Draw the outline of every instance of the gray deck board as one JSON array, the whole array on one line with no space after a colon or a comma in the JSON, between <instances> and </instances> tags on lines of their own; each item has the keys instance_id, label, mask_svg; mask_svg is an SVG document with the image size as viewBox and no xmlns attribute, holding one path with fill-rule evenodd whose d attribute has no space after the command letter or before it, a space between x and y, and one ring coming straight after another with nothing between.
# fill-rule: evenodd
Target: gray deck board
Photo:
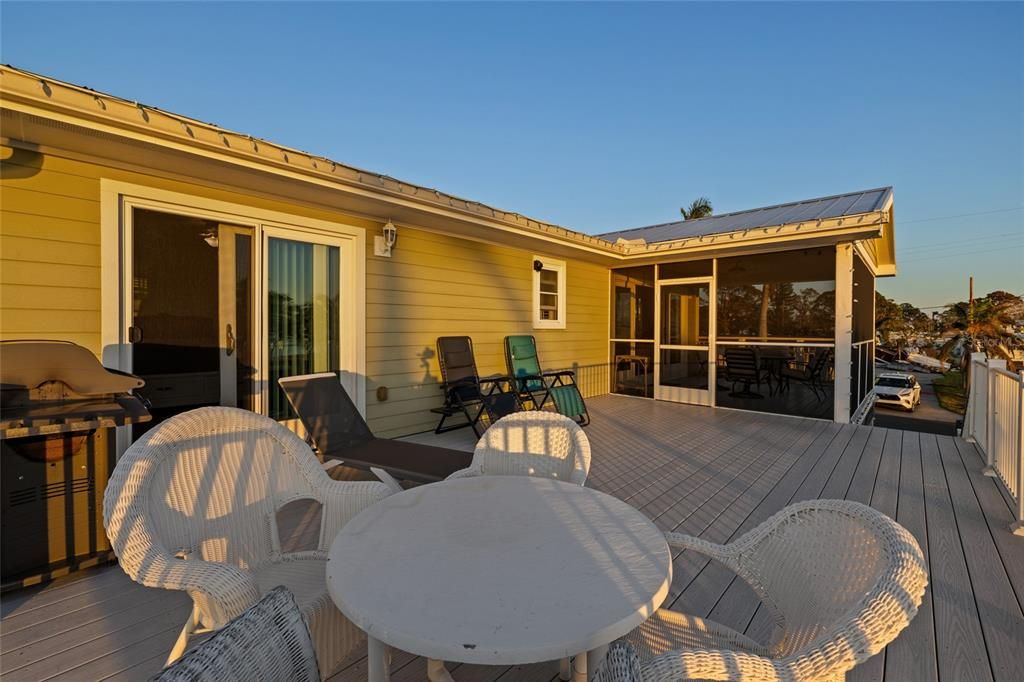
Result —
<instances>
[{"instance_id":1,"label":"gray deck board","mask_svg":"<svg viewBox=\"0 0 1024 682\"><path fill-rule=\"evenodd\" d=\"M974 680L992 680L991 673L973 593L961 587L971 583L941 460L936 437L932 434L920 434L920 440L930 562L930 568L939 674L941 679Z\"/></svg>"},{"instance_id":2,"label":"gray deck board","mask_svg":"<svg viewBox=\"0 0 1024 682\"><path fill-rule=\"evenodd\" d=\"M896 515L895 503L896 495L884 495L877 484L881 476L898 481L899 446L901 439L901 432L878 428L874 428L850 487L847 493L847 499L870 505L892 517ZM848 682L879 682L884 678L885 660L884 650L848 673Z\"/></svg>"},{"instance_id":3,"label":"gray deck board","mask_svg":"<svg viewBox=\"0 0 1024 682\"><path fill-rule=\"evenodd\" d=\"M726 410L717 410L615 396L589 399L593 423L587 429L594 457L588 485L630 502L662 526L722 543L733 540L791 502L822 497L846 498L867 503L903 522L927 552L932 574L926 601L915 621L888 649L851 672L850 680L1018 679L1024 663L1024 540L1008 533L1011 511L995 481L980 474L982 463L973 445L954 438ZM135 586L115 565L85 571L43 586L3 596L1 607L0 667L4 680L144 680L159 669L188 611L188 596ZM763 639L770 635L770 624L754 592L725 568L689 551L674 557L674 580L667 606L711 618ZM460 682L549 682L557 677L557 662L517 666L450 665L453 677ZM424 659L396 651L393 664L394 680L421 680L426 676ZM290 518L294 546L302 545L315 535L318 515L308 508ZM476 439L467 429L437 436L422 433L411 440L471 450ZM366 657L357 651L331 679L338 681L366 679ZM347 469L353 478L366 477Z\"/></svg>"},{"instance_id":4,"label":"gray deck board","mask_svg":"<svg viewBox=\"0 0 1024 682\"><path fill-rule=\"evenodd\" d=\"M958 439L955 444L960 454L977 499L982 508L990 532L1003 565L1010 579L1018 605L1024 610L1024 545L1019 537L1013 536L1007 529L1013 519L1011 508L1006 502L992 478L988 478L981 473L983 460L975 446Z\"/></svg>"},{"instance_id":5,"label":"gray deck board","mask_svg":"<svg viewBox=\"0 0 1024 682\"><path fill-rule=\"evenodd\" d=\"M933 581L926 592L917 616L895 642L889 646L886 658L886 678L893 679L937 680L937 667L937 653L935 647L935 627L933 607L934 585ZM912 432L903 432L897 521L909 530L918 541L926 558L930 562L924 495L924 485L919 434Z\"/></svg>"},{"instance_id":6,"label":"gray deck board","mask_svg":"<svg viewBox=\"0 0 1024 682\"><path fill-rule=\"evenodd\" d=\"M1021 650L1020 633L1024 632L1024 614L1016 601L1005 597L1012 592L1009 578L1001 561L977 500L973 493L963 462L960 458L953 437L939 436L937 441L957 525L957 529L970 575L973 596L984 637L989 662L996 677L1005 679L1024 670L1024 654Z\"/></svg>"}]
</instances>

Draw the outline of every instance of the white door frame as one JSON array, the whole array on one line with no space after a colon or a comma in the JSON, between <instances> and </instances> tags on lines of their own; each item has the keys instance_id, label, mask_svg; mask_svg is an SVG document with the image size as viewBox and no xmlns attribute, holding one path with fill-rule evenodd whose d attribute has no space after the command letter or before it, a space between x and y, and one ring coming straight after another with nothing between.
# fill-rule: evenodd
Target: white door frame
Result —
<instances>
[{"instance_id":1,"label":"white door frame","mask_svg":"<svg viewBox=\"0 0 1024 682\"><path fill-rule=\"evenodd\" d=\"M656 399L702 405L713 406L715 401L716 369L716 287L714 274L704 276L668 279L656 279L655 300L654 396ZM661 337L662 331L661 319L662 311L662 287L681 284L704 284L708 285L709 299L708 340L706 346L696 345L686 345L664 344ZM669 386L662 386L660 382L662 349L671 350L694 350L706 352L708 359L708 389L704 390Z\"/></svg>"},{"instance_id":2,"label":"white door frame","mask_svg":"<svg viewBox=\"0 0 1024 682\"><path fill-rule=\"evenodd\" d=\"M365 253L362 245L356 245L351 239L321 230L302 228L277 224L263 223L261 242L262 261L260 266L261 296L264 307L268 302L262 291L269 278L269 257L269 239L277 238L313 244L320 244L339 248L340 291L339 314L343 333L339 351L339 364L342 384L365 418L365 350L352 344L344 333L347 323L357 317L365 319L365 307L361 300L358 304L343 292L358 288L362 290L363 275L353 267L353 261ZM269 402L269 386L263 371L269 367L268 322L266 311L262 311L260 324L258 328L260 368L257 394L260 398L261 413L265 413ZM352 367L360 368L353 372Z\"/></svg>"},{"instance_id":3,"label":"white door frame","mask_svg":"<svg viewBox=\"0 0 1024 682\"><path fill-rule=\"evenodd\" d=\"M250 257L249 268L250 296L249 309L255 319L255 308L254 303L258 297L256 290L255 255L257 251L256 236L251 228L221 223L218 226L218 237L220 241L218 251L218 334L221 341L219 346L220 384L220 405L237 406L238 370L237 346L238 328L236 293L238 268L237 253L234 247L236 236L248 236L250 240ZM255 321L253 318L250 342L256 337Z\"/></svg>"},{"instance_id":4,"label":"white door frame","mask_svg":"<svg viewBox=\"0 0 1024 682\"><path fill-rule=\"evenodd\" d=\"M126 333L131 323L132 273L132 211L136 208L145 208L253 228L254 261L257 276L253 284L253 311L255 382L255 410L265 415L267 391L264 360L265 332L265 258L263 245L269 233L296 240L329 239L342 249L340 258L342 305L340 312L341 370L359 411L365 415L365 230L357 227L147 186L101 178L101 331L102 361L109 367L130 372L131 348ZM118 428L118 453L123 452L130 442L130 429Z\"/></svg>"}]
</instances>

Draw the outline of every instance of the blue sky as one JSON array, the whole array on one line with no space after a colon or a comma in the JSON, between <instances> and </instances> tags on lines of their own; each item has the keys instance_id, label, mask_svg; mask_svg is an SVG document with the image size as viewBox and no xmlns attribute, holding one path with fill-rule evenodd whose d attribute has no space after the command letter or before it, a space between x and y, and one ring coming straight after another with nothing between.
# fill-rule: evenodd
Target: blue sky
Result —
<instances>
[{"instance_id":1,"label":"blue sky","mask_svg":"<svg viewBox=\"0 0 1024 682\"><path fill-rule=\"evenodd\" d=\"M678 207L703 194L722 212L891 184L896 188L899 277L878 282L882 293L926 307L966 297L967 275L975 274L977 291L1024 289L1024 3L608 4L70 3L1 3L1 61L190 116L590 233L677 219Z\"/></svg>"}]
</instances>

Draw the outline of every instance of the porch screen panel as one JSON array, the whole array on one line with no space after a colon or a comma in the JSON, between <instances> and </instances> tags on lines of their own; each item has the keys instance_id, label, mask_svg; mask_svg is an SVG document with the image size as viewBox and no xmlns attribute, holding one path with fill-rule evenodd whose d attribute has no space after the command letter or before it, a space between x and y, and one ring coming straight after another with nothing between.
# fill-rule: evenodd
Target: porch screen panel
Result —
<instances>
[{"instance_id":1,"label":"porch screen panel","mask_svg":"<svg viewBox=\"0 0 1024 682\"><path fill-rule=\"evenodd\" d=\"M852 329L850 400L850 415L852 416L872 390L874 383L875 336L874 277L865 262L855 253L853 257L853 289L851 293Z\"/></svg>"},{"instance_id":2,"label":"porch screen panel","mask_svg":"<svg viewBox=\"0 0 1024 682\"><path fill-rule=\"evenodd\" d=\"M835 250L832 246L794 251L719 259L717 281L717 329L719 341L829 342L834 340L835 282Z\"/></svg>"},{"instance_id":3,"label":"porch screen panel","mask_svg":"<svg viewBox=\"0 0 1024 682\"><path fill-rule=\"evenodd\" d=\"M337 371L340 366L340 278L340 251L338 247L270 237L268 241L268 332L269 416L276 419L285 419L295 416L278 384L278 378L326 371Z\"/></svg>"},{"instance_id":4,"label":"porch screen panel","mask_svg":"<svg viewBox=\"0 0 1024 682\"><path fill-rule=\"evenodd\" d=\"M835 385L834 351L836 296L835 270L836 252L834 247L821 247L755 255L720 258L717 263L716 356L717 369L716 404L722 406L831 420L834 411Z\"/></svg>"},{"instance_id":5,"label":"porch screen panel","mask_svg":"<svg viewBox=\"0 0 1024 682\"><path fill-rule=\"evenodd\" d=\"M654 266L640 266L613 270L611 274L610 349L612 392L653 397L654 346L655 280Z\"/></svg>"}]
</instances>

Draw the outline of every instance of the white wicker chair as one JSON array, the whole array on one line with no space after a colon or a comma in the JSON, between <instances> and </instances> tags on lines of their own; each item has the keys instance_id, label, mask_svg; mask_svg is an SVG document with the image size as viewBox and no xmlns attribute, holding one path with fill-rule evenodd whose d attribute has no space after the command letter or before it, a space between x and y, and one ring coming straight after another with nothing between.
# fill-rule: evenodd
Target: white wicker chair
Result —
<instances>
[{"instance_id":1,"label":"white wicker chair","mask_svg":"<svg viewBox=\"0 0 1024 682\"><path fill-rule=\"evenodd\" d=\"M583 486L589 472L591 456L589 441L582 428L573 420L554 412L538 411L524 411L503 417L489 427L476 446L470 467L451 474L448 479L482 475L523 475L553 478Z\"/></svg>"},{"instance_id":2,"label":"white wicker chair","mask_svg":"<svg viewBox=\"0 0 1024 682\"><path fill-rule=\"evenodd\" d=\"M177 662L152 678L151 682L198 682L208 680L223 682L313 682L319 680L317 661L308 627L291 593L285 587L277 587L215 634L191 650Z\"/></svg>"},{"instance_id":3,"label":"white wicker chair","mask_svg":"<svg viewBox=\"0 0 1024 682\"><path fill-rule=\"evenodd\" d=\"M672 548L692 550L723 563L753 588L773 619L774 631L767 646L718 623L662 609L626 638L640 658L639 678L629 656L618 647L602 672L604 682L662 682L684 680L841 680L850 669L882 650L911 622L923 598L928 578L924 556L912 535L892 519L860 503L837 500L816 500L790 505L730 545L717 545L687 535L665 534ZM615 669L620 677L608 677Z\"/></svg>"},{"instance_id":4,"label":"white wicker chair","mask_svg":"<svg viewBox=\"0 0 1024 682\"><path fill-rule=\"evenodd\" d=\"M137 582L150 587L188 591L195 606L167 662L173 662L184 652L190 635L223 627L275 586L285 585L293 592L312 632L322 675L326 677L362 639L362 633L337 610L326 589L327 548L341 527L360 511L391 493L384 484L373 482L336 482L329 478L308 446L290 431L270 418L236 408L208 407L176 415L145 434L118 461L105 494L104 515L107 534L125 572ZM291 501L313 499L321 504L321 524L317 550L282 553L275 513Z\"/></svg>"},{"instance_id":5,"label":"white wicker chair","mask_svg":"<svg viewBox=\"0 0 1024 682\"><path fill-rule=\"evenodd\" d=\"M639 658L634 648L628 641L620 640L610 644L605 658L601 665L591 679L595 682L644 682Z\"/></svg>"},{"instance_id":6,"label":"white wicker chair","mask_svg":"<svg viewBox=\"0 0 1024 682\"><path fill-rule=\"evenodd\" d=\"M584 486L589 472L591 457L589 440L580 425L574 420L555 412L541 411L522 411L503 417L491 425L477 443L471 464L468 468L452 473L447 480L484 475L512 475L546 477ZM429 661L428 678L433 682L451 679L438 661ZM560 662L560 678L565 680L569 679L569 659Z\"/></svg>"}]
</instances>

